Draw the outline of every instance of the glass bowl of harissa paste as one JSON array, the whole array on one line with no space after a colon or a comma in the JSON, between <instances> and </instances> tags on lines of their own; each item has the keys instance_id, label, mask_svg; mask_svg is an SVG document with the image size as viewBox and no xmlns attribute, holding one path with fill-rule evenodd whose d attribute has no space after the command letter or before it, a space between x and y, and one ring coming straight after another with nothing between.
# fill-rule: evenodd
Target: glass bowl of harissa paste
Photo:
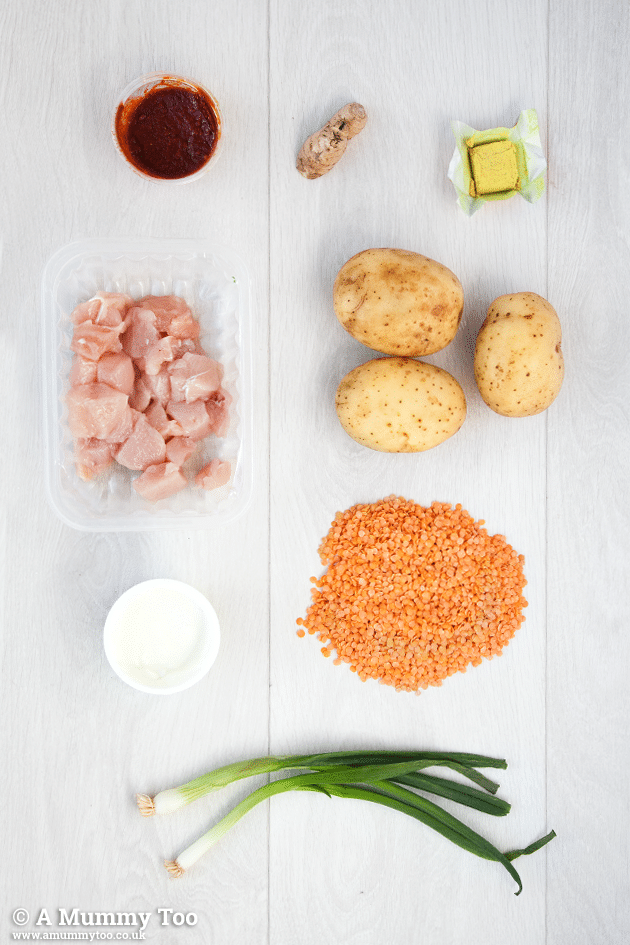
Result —
<instances>
[{"instance_id":1,"label":"glass bowl of harissa paste","mask_svg":"<svg viewBox=\"0 0 630 945\"><path fill-rule=\"evenodd\" d=\"M116 148L123 159L140 177L157 182L185 183L197 179L209 170L217 159L222 141L223 123L219 105L211 92L192 79L166 73L151 73L133 81L123 91L116 107L112 123L112 134Z\"/></svg>"}]
</instances>

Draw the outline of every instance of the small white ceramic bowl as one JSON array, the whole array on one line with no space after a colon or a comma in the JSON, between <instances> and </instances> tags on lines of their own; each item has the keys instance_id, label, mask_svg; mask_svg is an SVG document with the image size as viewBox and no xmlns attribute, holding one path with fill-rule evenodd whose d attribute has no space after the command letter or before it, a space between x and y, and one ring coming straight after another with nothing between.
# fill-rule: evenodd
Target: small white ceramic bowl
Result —
<instances>
[{"instance_id":1,"label":"small white ceramic bowl","mask_svg":"<svg viewBox=\"0 0 630 945\"><path fill-rule=\"evenodd\" d=\"M215 611L205 596L186 583L169 579L153 579L134 586L125 592L112 607L104 625L104 647L106 656L113 670L127 684L143 692L162 695L180 692L195 684L206 674L216 659L220 641L219 623Z\"/></svg>"}]
</instances>

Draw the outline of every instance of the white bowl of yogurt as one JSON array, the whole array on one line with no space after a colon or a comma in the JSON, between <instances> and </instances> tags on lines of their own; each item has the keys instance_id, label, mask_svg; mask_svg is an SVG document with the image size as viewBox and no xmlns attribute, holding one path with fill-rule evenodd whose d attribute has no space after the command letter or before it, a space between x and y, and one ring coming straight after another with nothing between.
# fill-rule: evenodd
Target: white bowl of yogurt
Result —
<instances>
[{"instance_id":1,"label":"white bowl of yogurt","mask_svg":"<svg viewBox=\"0 0 630 945\"><path fill-rule=\"evenodd\" d=\"M170 579L152 579L131 587L112 606L104 625L104 647L106 656L114 672L125 682L140 691L156 694L171 694L183 691L198 682L208 671L217 657L220 640L219 622L215 611L205 596L186 583Z\"/></svg>"}]
</instances>

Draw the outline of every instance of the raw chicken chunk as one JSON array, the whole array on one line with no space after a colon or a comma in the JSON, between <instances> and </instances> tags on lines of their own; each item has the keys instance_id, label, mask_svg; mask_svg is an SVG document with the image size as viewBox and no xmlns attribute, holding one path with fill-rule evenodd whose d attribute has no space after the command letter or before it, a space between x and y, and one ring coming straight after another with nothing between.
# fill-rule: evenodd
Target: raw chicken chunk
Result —
<instances>
[{"instance_id":1,"label":"raw chicken chunk","mask_svg":"<svg viewBox=\"0 0 630 945\"><path fill-rule=\"evenodd\" d=\"M85 359L77 355L74 359L69 378L71 387L79 385L92 383L97 380L97 362Z\"/></svg>"},{"instance_id":2,"label":"raw chicken chunk","mask_svg":"<svg viewBox=\"0 0 630 945\"><path fill-rule=\"evenodd\" d=\"M104 384L96 382L71 388L67 396L68 420L71 433L77 439L96 437L100 439L107 439L126 419L130 410L127 395Z\"/></svg>"},{"instance_id":3,"label":"raw chicken chunk","mask_svg":"<svg viewBox=\"0 0 630 945\"><path fill-rule=\"evenodd\" d=\"M122 344L125 353L135 360L145 357L152 346L160 340L160 335L156 325L155 314L148 310L135 306L129 310L127 317L127 327L124 333Z\"/></svg>"},{"instance_id":4,"label":"raw chicken chunk","mask_svg":"<svg viewBox=\"0 0 630 945\"><path fill-rule=\"evenodd\" d=\"M216 436L223 437L227 434L230 422L229 407L232 398L222 388L215 392L206 403L206 408L211 424L211 432Z\"/></svg>"},{"instance_id":5,"label":"raw chicken chunk","mask_svg":"<svg viewBox=\"0 0 630 945\"><path fill-rule=\"evenodd\" d=\"M191 403L200 400L206 400L219 389L222 380L223 370L220 364L207 356L191 353L186 353L166 368L170 376L171 392L171 401Z\"/></svg>"},{"instance_id":6,"label":"raw chicken chunk","mask_svg":"<svg viewBox=\"0 0 630 945\"><path fill-rule=\"evenodd\" d=\"M195 483L207 490L218 488L226 484L229 480L231 476L231 468L230 463L217 459L213 459L199 472L195 478Z\"/></svg>"},{"instance_id":7,"label":"raw chicken chunk","mask_svg":"<svg viewBox=\"0 0 630 945\"><path fill-rule=\"evenodd\" d=\"M147 351L144 357L138 359L138 366L149 375L157 375L165 364L173 361L178 352L179 346L178 340L169 336L165 336L150 346Z\"/></svg>"},{"instance_id":8,"label":"raw chicken chunk","mask_svg":"<svg viewBox=\"0 0 630 945\"><path fill-rule=\"evenodd\" d=\"M167 414L179 424L183 435L196 440L202 439L211 433L211 423L204 401L196 401L190 404L184 403L169 403L166 407Z\"/></svg>"},{"instance_id":9,"label":"raw chicken chunk","mask_svg":"<svg viewBox=\"0 0 630 945\"><path fill-rule=\"evenodd\" d=\"M119 421L106 437L101 438L114 445L117 448L119 444L123 443L132 433L136 419L141 414L128 406L121 416Z\"/></svg>"},{"instance_id":10,"label":"raw chicken chunk","mask_svg":"<svg viewBox=\"0 0 630 945\"><path fill-rule=\"evenodd\" d=\"M165 438L179 436L182 432L180 425L174 420L169 418L163 406L158 401L153 401L145 411L145 415L149 423Z\"/></svg>"},{"instance_id":11,"label":"raw chicken chunk","mask_svg":"<svg viewBox=\"0 0 630 945\"><path fill-rule=\"evenodd\" d=\"M96 295L95 297L87 301L76 306L71 315L71 319L76 326L86 321L95 322L102 303L102 299Z\"/></svg>"},{"instance_id":12,"label":"raw chicken chunk","mask_svg":"<svg viewBox=\"0 0 630 945\"><path fill-rule=\"evenodd\" d=\"M177 296L145 296L136 303L137 307L150 310L155 316L157 329L165 334L175 334L170 329L171 322L175 319L181 318L190 319L194 322L190 308L184 300ZM195 322L199 336L198 323Z\"/></svg>"},{"instance_id":13,"label":"raw chicken chunk","mask_svg":"<svg viewBox=\"0 0 630 945\"><path fill-rule=\"evenodd\" d=\"M134 387L135 379L135 373L133 363L130 357L123 352L103 355L96 364L97 380L125 393L131 395Z\"/></svg>"},{"instance_id":14,"label":"raw chicken chunk","mask_svg":"<svg viewBox=\"0 0 630 945\"><path fill-rule=\"evenodd\" d=\"M122 350L122 345L120 339L120 326L114 328L95 324L90 321L84 321L75 328L70 348L80 356L88 360L97 361L105 354L109 352L118 352Z\"/></svg>"},{"instance_id":15,"label":"raw chicken chunk","mask_svg":"<svg viewBox=\"0 0 630 945\"><path fill-rule=\"evenodd\" d=\"M166 460L178 466L182 466L193 454L197 448L198 443L189 437L179 436L175 436L166 443Z\"/></svg>"},{"instance_id":16,"label":"raw chicken chunk","mask_svg":"<svg viewBox=\"0 0 630 945\"><path fill-rule=\"evenodd\" d=\"M96 323L101 325L113 327L118 327L125 321L128 311L132 305L133 301L130 296L120 293L108 293L102 292L95 295L94 300L100 300L100 306L95 319Z\"/></svg>"},{"instance_id":17,"label":"raw chicken chunk","mask_svg":"<svg viewBox=\"0 0 630 945\"><path fill-rule=\"evenodd\" d=\"M144 414L138 414L132 432L122 445L115 455L117 462L126 467L133 470L143 470L152 465L162 463L165 458L165 442L160 433L151 426Z\"/></svg>"},{"instance_id":18,"label":"raw chicken chunk","mask_svg":"<svg viewBox=\"0 0 630 945\"><path fill-rule=\"evenodd\" d=\"M172 319L169 325L169 334L179 339L185 339L198 340L200 333L200 328L199 324L190 313L185 313L177 316Z\"/></svg>"},{"instance_id":19,"label":"raw chicken chunk","mask_svg":"<svg viewBox=\"0 0 630 945\"><path fill-rule=\"evenodd\" d=\"M166 462L161 464L151 465L133 482L134 489L147 500L154 502L168 497L184 489L188 483L180 468L172 463Z\"/></svg>"},{"instance_id":20,"label":"raw chicken chunk","mask_svg":"<svg viewBox=\"0 0 630 945\"><path fill-rule=\"evenodd\" d=\"M152 398L164 406L171 400L171 388L170 377L166 369L162 368L156 375L143 375L145 384Z\"/></svg>"},{"instance_id":21,"label":"raw chicken chunk","mask_svg":"<svg viewBox=\"0 0 630 945\"><path fill-rule=\"evenodd\" d=\"M152 399L153 395L152 391L148 383L145 375L141 375L136 378L133 389L129 399L130 406L139 411L145 411Z\"/></svg>"},{"instance_id":22,"label":"raw chicken chunk","mask_svg":"<svg viewBox=\"0 0 630 945\"><path fill-rule=\"evenodd\" d=\"M75 441L75 461L78 473L82 479L87 481L94 478L110 466L113 461L113 445L97 438L82 438Z\"/></svg>"},{"instance_id":23,"label":"raw chicken chunk","mask_svg":"<svg viewBox=\"0 0 630 945\"><path fill-rule=\"evenodd\" d=\"M71 318L75 325L88 321L98 324L111 327L118 327L124 320L128 310L133 303L130 296L120 293L110 293L102 292L96 294L93 298L77 306L71 314Z\"/></svg>"}]
</instances>

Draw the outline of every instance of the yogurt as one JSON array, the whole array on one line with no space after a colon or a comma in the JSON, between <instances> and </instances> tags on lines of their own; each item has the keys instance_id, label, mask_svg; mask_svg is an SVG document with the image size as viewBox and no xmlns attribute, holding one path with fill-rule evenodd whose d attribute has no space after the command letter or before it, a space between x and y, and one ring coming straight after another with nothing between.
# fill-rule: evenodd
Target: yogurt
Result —
<instances>
[{"instance_id":1,"label":"yogurt","mask_svg":"<svg viewBox=\"0 0 630 945\"><path fill-rule=\"evenodd\" d=\"M192 587L179 581L164 579L156 579L136 585L123 594L112 607L106 621L104 631L104 645L107 658L115 672L127 683L142 691L162 694L178 692L191 686L205 675L216 658L219 645L219 625L215 612L205 597Z\"/></svg>"}]
</instances>

